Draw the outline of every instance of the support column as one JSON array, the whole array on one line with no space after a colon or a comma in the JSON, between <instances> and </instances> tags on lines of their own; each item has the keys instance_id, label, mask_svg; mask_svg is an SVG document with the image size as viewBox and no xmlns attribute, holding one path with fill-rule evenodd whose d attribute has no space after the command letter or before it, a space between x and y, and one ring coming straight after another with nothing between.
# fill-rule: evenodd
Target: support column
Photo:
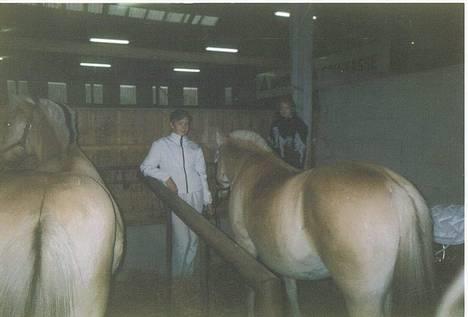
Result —
<instances>
[{"instance_id":1,"label":"support column","mask_svg":"<svg viewBox=\"0 0 468 317\"><path fill-rule=\"evenodd\" d=\"M305 165L306 170L314 165L313 140L315 136L312 133L313 129L312 122L312 109L313 105L312 102L313 98L312 94L314 84L312 79L313 71L313 34L314 22L311 4L294 6L291 12L289 33L290 37L291 63L291 79L292 93L296 106L297 115L302 118L308 127L307 150Z\"/></svg>"}]
</instances>

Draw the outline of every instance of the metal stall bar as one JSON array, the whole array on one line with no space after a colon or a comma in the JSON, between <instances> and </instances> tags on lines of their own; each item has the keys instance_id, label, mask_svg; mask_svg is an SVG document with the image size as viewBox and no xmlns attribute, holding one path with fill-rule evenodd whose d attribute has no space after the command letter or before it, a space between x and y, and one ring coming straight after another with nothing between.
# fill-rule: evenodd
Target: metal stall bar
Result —
<instances>
[{"instance_id":1,"label":"metal stall bar","mask_svg":"<svg viewBox=\"0 0 468 317\"><path fill-rule=\"evenodd\" d=\"M237 269L249 286L255 290L256 297L255 310L256 316L267 317L279 317L283 315L283 300L281 280L268 269L234 242L224 233L218 229L201 215L198 212L163 185L160 181L146 176L145 180L154 193L183 221L209 245L214 250Z\"/></svg>"}]
</instances>

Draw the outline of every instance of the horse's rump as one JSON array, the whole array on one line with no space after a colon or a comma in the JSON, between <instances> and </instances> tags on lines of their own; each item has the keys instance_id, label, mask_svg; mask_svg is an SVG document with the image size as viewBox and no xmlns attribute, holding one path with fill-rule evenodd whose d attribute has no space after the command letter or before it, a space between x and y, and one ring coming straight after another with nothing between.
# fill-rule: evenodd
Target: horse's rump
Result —
<instances>
[{"instance_id":1,"label":"horse's rump","mask_svg":"<svg viewBox=\"0 0 468 317\"><path fill-rule=\"evenodd\" d=\"M112 262L112 247L114 243L116 220L112 203L107 193L100 184L85 176L40 173L4 174L0 183L0 231L2 235L0 242L0 316L54 316L58 317L91 315L95 308L90 306L88 311L76 308L84 304L88 288L106 284L110 277ZM106 291L96 297L107 295Z\"/></svg>"}]
</instances>

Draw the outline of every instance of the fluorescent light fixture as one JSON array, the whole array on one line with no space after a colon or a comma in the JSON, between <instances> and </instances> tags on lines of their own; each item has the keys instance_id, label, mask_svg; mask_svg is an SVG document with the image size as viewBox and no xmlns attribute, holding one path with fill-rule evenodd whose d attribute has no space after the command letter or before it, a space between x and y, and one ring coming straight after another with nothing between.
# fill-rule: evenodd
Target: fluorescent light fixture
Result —
<instances>
[{"instance_id":1,"label":"fluorescent light fixture","mask_svg":"<svg viewBox=\"0 0 468 317\"><path fill-rule=\"evenodd\" d=\"M238 49L232 48L214 47L206 47L206 50L209 51L221 52L230 53L237 53L238 51Z\"/></svg>"},{"instance_id":2,"label":"fluorescent light fixture","mask_svg":"<svg viewBox=\"0 0 468 317\"><path fill-rule=\"evenodd\" d=\"M94 63L82 62L81 61L80 66L89 67L93 67L110 68L111 66L111 64L99 63Z\"/></svg>"},{"instance_id":3,"label":"fluorescent light fixture","mask_svg":"<svg viewBox=\"0 0 468 317\"><path fill-rule=\"evenodd\" d=\"M285 11L276 11L275 14L276 16L283 17L288 17L288 18L290 17L290 13Z\"/></svg>"},{"instance_id":4,"label":"fluorescent light fixture","mask_svg":"<svg viewBox=\"0 0 468 317\"><path fill-rule=\"evenodd\" d=\"M200 72L200 69L190 68L173 68L173 71L178 72Z\"/></svg>"},{"instance_id":5,"label":"fluorescent light fixture","mask_svg":"<svg viewBox=\"0 0 468 317\"><path fill-rule=\"evenodd\" d=\"M129 41L127 40L112 39L96 38L89 38L90 42L100 43L117 44L129 44Z\"/></svg>"}]
</instances>

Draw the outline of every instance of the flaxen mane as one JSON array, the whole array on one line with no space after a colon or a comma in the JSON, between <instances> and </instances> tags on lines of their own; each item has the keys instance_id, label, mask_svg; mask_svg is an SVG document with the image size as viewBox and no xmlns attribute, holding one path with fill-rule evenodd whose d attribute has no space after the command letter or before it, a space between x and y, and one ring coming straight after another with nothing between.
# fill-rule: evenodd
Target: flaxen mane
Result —
<instances>
[{"instance_id":1,"label":"flaxen mane","mask_svg":"<svg viewBox=\"0 0 468 317\"><path fill-rule=\"evenodd\" d=\"M66 105L62 104L58 104L46 99L40 99L39 106L49 122L55 122L52 125L58 138L64 135L68 137L63 139L69 142L67 144L76 144L77 140L76 121L74 112L71 108Z\"/></svg>"},{"instance_id":2,"label":"flaxen mane","mask_svg":"<svg viewBox=\"0 0 468 317\"><path fill-rule=\"evenodd\" d=\"M271 148L268 144L261 136L254 132L245 130L237 130L229 134L229 136L232 140L239 141L240 141L247 146L249 145L254 147L268 152L272 152Z\"/></svg>"}]
</instances>

